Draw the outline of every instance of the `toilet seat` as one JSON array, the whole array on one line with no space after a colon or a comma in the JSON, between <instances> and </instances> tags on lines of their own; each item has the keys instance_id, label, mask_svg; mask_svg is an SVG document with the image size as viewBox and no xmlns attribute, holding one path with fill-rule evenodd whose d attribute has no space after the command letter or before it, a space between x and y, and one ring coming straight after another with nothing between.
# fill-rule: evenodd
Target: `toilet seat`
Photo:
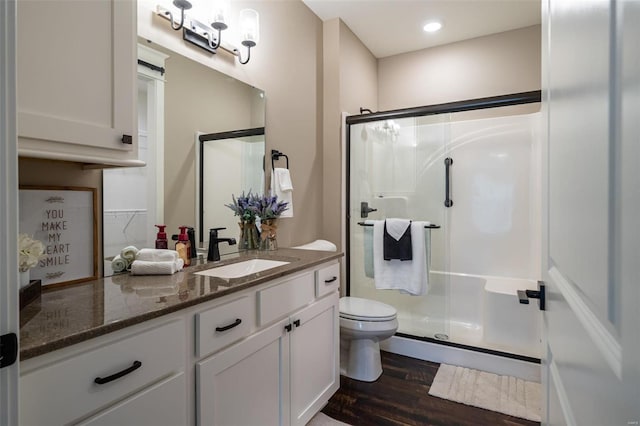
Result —
<instances>
[{"instance_id":1,"label":"toilet seat","mask_svg":"<svg viewBox=\"0 0 640 426\"><path fill-rule=\"evenodd\" d=\"M365 299L354 297L341 297L339 303L340 318L358 321L373 322L381 322L393 320L396 318L397 312L395 308L384 303L373 300Z\"/></svg>"}]
</instances>

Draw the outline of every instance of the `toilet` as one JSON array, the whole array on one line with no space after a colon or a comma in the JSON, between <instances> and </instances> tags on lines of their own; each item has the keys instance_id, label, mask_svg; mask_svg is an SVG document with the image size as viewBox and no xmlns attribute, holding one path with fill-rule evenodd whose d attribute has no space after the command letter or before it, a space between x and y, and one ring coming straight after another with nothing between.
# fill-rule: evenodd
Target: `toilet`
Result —
<instances>
[{"instance_id":1,"label":"toilet","mask_svg":"<svg viewBox=\"0 0 640 426\"><path fill-rule=\"evenodd\" d=\"M372 382L378 379L382 372L379 343L393 336L398 329L397 312L395 308L382 302L356 297L342 297L339 301L340 347L340 374L353 379L368 382ZM337 251L336 245L325 240L316 240L310 243L292 248L312 250Z\"/></svg>"},{"instance_id":2,"label":"toilet","mask_svg":"<svg viewBox=\"0 0 640 426\"><path fill-rule=\"evenodd\" d=\"M387 339L394 335L398 327L397 312L395 308L384 303L372 300L354 297L341 297L339 303L339 309L341 364L340 369L342 375L357 380L369 382L375 381L382 373L379 342Z\"/></svg>"}]
</instances>

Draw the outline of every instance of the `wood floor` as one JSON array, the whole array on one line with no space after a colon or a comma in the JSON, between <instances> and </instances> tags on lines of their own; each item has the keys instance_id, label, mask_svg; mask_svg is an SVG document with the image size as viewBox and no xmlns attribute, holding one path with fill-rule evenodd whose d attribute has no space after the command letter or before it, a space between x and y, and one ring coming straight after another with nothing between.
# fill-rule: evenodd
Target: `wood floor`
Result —
<instances>
[{"instance_id":1,"label":"wood floor","mask_svg":"<svg viewBox=\"0 0 640 426\"><path fill-rule=\"evenodd\" d=\"M374 383L360 382L341 376L341 387L322 411L327 415L337 420L356 426L438 425L447 426L457 425L462 426L535 426L539 423L457 403L428 395L428 391L437 371L439 364L415 359L382 351L383 375Z\"/></svg>"}]
</instances>

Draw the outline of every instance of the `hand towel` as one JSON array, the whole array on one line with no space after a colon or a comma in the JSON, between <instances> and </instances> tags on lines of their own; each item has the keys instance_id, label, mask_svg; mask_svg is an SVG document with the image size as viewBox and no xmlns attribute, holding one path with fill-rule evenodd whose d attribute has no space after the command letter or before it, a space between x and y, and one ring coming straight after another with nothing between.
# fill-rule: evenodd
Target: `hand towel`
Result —
<instances>
[{"instance_id":1,"label":"hand towel","mask_svg":"<svg viewBox=\"0 0 640 426\"><path fill-rule=\"evenodd\" d=\"M369 224L373 226L364 226L363 238L364 252L364 264L365 276L370 278L374 278L373 244L373 227L374 221L367 220L364 224Z\"/></svg>"},{"instance_id":2,"label":"hand towel","mask_svg":"<svg viewBox=\"0 0 640 426\"><path fill-rule=\"evenodd\" d=\"M174 250L162 249L154 249L142 248L137 254L135 259L143 261L152 261L156 262L163 261L177 261L179 258L178 252Z\"/></svg>"},{"instance_id":3,"label":"hand towel","mask_svg":"<svg viewBox=\"0 0 640 426\"><path fill-rule=\"evenodd\" d=\"M181 270L184 265L184 261L180 259L177 261L170 261L154 262L137 260L132 263L131 268L131 275L171 275Z\"/></svg>"},{"instance_id":4,"label":"hand towel","mask_svg":"<svg viewBox=\"0 0 640 426\"><path fill-rule=\"evenodd\" d=\"M131 263L132 262L134 261L139 250L134 246L128 246L121 250L120 256L124 259Z\"/></svg>"},{"instance_id":5,"label":"hand towel","mask_svg":"<svg viewBox=\"0 0 640 426\"><path fill-rule=\"evenodd\" d=\"M113 271L117 273L120 272L127 270L130 264L127 260L122 258L120 255L116 255L113 259L111 265Z\"/></svg>"},{"instance_id":6,"label":"hand towel","mask_svg":"<svg viewBox=\"0 0 640 426\"><path fill-rule=\"evenodd\" d=\"M284 201L288 203L287 208L279 217L293 217L293 198L292 193L293 189L292 182L289 170L285 168L276 168L272 170L271 177L271 194L277 196L279 201Z\"/></svg>"},{"instance_id":7,"label":"hand towel","mask_svg":"<svg viewBox=\"0 0 640 426\"><path fill-rule=\"evenodd\" d=\"M384 261L383 253L384 221L374 221L373 238L373 250L375 285L376 289L394 289L414 295L424 295L428 289L428 281L427 248L425 242L424 227L429 222L413 221L410 226L413 260L409 261L392 260Z\"/></svg>"},{"instance_id":8,"label":"hand towel","mask_svg":"<svg viewBox=\"0 0 640 426\"><path fill-rule=\"evenodd\" d=\"M411 221L407 219L386 219L384 227L383 244L383 254L384 260L390 261L388 260L398 259L402 261L408 261L412 260L412 251L411 232L410 227Z\"/></svg>"}]
</instances>

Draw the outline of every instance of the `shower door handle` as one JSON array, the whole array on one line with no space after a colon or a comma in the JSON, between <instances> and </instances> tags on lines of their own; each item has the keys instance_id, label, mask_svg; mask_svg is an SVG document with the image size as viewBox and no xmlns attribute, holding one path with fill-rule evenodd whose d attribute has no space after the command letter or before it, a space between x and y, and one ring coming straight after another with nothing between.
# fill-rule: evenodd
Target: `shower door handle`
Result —
<instances>
[{"instance_id":1,"label":"shower door handle","mask_svg":"<svg viewBox=\"0 0 640 426\"><path fill-rule=\"evenodd\" d=\"M444 159L445 169L445 199L444 204L446 208L452 207L453 203L450 197L450 168L453 163L453 159L449 157Z\"/></svg>"}]
</instances>

